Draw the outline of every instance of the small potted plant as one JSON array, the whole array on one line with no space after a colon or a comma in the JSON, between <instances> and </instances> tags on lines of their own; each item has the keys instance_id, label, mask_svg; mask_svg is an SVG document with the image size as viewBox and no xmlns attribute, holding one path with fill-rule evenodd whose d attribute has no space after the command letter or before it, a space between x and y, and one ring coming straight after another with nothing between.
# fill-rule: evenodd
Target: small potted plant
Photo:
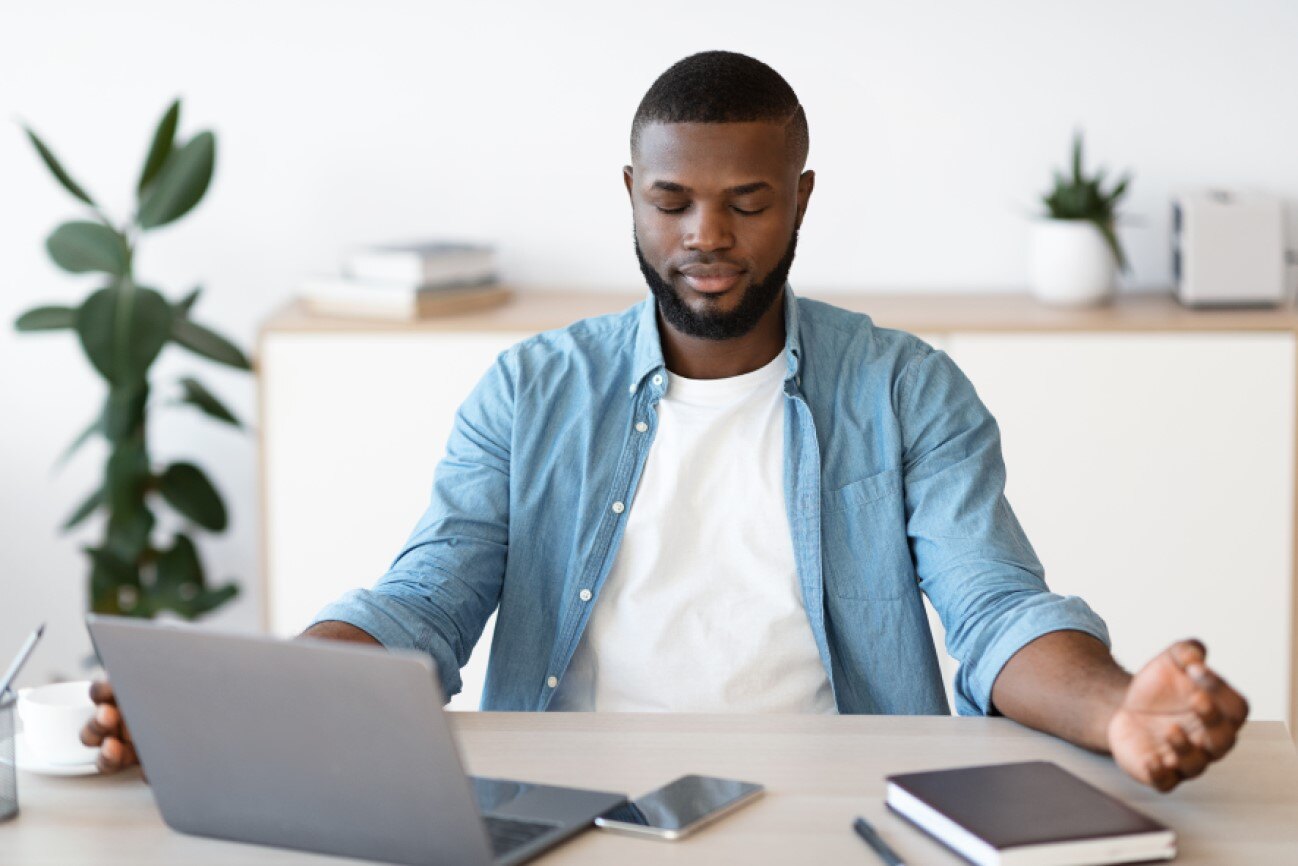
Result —
<instances>
[{"instance_id":1,"label":"small potted plant","mask_svg":"<svg viewBox=\"0 0 1298 866\"><path fill-rule=\"evenodd\" d=\"M1056 170L1052 189L1041 197L1048 213L1034 225L1032 276L1032 288L1038 299L1049 304L1075 306L1101 304L1113 298L1117 270L1127 271L1127 261L1115 231L1117 204L1127 191L1130 175L1124 175L1106 191L1103 187L1105 171L1102 167L1089 177L1083 172L1083 137L1078 131L1073 142L1071 178Z\"/></svg>"}]
</instances>

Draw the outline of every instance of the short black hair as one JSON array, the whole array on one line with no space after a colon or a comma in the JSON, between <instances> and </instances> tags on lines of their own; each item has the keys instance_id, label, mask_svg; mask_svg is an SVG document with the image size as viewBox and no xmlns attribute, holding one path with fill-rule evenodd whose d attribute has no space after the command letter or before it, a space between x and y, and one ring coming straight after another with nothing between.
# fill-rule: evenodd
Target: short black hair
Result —
<instances>
[{"instance_id":1,"label":"short black hair","mask_svg":"<svg viewBox=\"0 0 1298 866\"><path fill-rule=\"evenodd\" d=\"M805 164L809 146L809 133L805 112L792 88L778 72L759 60L739 53L724 51L706 51L689 56L675 63L658 77L641 100L633 121L631 133L631 153L636 155L641 128L650 123L713 123L767 121L784 124L791 157L800 170Z\"/></svg>"}]
</instances>

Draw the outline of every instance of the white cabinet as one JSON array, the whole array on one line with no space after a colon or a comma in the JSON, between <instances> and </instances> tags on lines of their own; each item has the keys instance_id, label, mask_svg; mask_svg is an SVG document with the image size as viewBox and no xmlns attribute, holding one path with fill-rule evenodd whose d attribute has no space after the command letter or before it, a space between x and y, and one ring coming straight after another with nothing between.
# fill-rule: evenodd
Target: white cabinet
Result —
<instances>
[{"instance_id":1,"label":"white cabinet","mask_svg":"<svg viewBox=\"0 0 1298 866\"><path fill-rule=\"evenodd\" d=\"M265 333L259 363L263 421L266 607L269 629L278 636L297 635L323 606L354 587L371 585L385 572L428 504L434 469L444 450L456 409L501 350L527 335L520 333L472 333L400 334L356 331ZM455 708L476 710L486 667L489 630L464 673L465 691L452 702Z\"/></svg>"},{"instance_id":2,"label":"white cabinet","mask_svg":"<svg viewBox=\"0 0 1298 866\"><path fill-rule=\"evenodd\" d=\"M948 352L970 378L1001 426L1008 477L1007 495L1044 564L1051 589L1084 597L1108 622L1119 662L1134 668L1178 637L1199 636L1209 645L1210 661L1250 698L1256 719L1285 719L1290 712L1292 672L1295 328L1278 313L1236 316L1239 330L1203 327L1169 302L1169 326L1132 331L1124 327L1122 308L1078 322L1027 304L1016 331L1014 309L994 315L967 302L942 315L920 297L906 301L855 296L829 299L849 308L873 311L879 324L911 330ZM624 307L624 298L551 301L523 297L512 311L410 326L316 323L297 314L267 323L259 359L263 406L266 593L267 626L279 636L297 633L323 605L353 587L370 585L384 572L426 506L435 465L442 453L456 408L499 351L537 330ZM465 689L451 706L472 710L480 697L491 625L464 673ZM1142 325L1164 314L1141 307ZM954 663L940 652L948 687ZM987 327L1009 318L1003 331Z\"/></svg>"},{"instance_id":3,"label":"white cabinet","mask_svg":"<svg viewBox=\"0 0 1298 866\"><path fill-rule=\"evenodd\" d=\"M1254 719L1286 719L1289 702L1294 460L1294 336L1280 333L1232 334L956 334L949 338L946 350L969 377L1000 426L1007 469L1007 495L1046 569L1047 583L1057 592L1082 596L1108 622L1116 659L1131 670L1180 637L1199 637L1208 645L1210 662L1250 699Z\"/></svg>"}]
</instances>

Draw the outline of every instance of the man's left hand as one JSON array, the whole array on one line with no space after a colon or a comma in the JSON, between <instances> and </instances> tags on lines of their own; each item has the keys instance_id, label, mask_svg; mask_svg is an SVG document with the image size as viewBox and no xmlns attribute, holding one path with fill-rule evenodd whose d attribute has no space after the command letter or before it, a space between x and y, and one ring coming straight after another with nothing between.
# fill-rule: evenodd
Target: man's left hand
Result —
<instances>
[{"instance_id":1,"label":"man's left hand","mask_svg":"<svg viewBox=\"0 0 1298 866\"><path fill-rule=\"evenodd\" d=\"M1117 764L1137 780L1166 793L1183 781L1200 775L1210 763L1221 758L1232 748L1249 711L1248 701L1205 664L1206 648L1197 639L1177 642L1152 660L1132 678L1122 702L1107 725L1108 746Z\"/></svg>"}]
</instances>

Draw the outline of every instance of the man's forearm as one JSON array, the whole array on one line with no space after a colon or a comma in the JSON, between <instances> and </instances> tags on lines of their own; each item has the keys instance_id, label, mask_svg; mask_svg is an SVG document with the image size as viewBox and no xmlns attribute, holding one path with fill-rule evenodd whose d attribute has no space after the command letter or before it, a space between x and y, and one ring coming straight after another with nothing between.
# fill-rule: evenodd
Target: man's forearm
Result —
<instances>
[{"instance_id":1,"label":"man's forearm","mask_svg":"<svg viewBox=\"0 0 1298 866\"><path fill-rule=\"evenodd\" d=\"M1120 705L1132 677L1114 661L1107 647L1095 637L1080 631L1058 631L1046 634L1024 646L1006 663L993 685L992 701L999 712L1025 725L1057 736L1092 750L1104 752L1109 751L1107 731L1109 719Z\"/></svg>"},{"instance_id":2,"label":"man's forearm","mask_svg":"<svg viewBox=\"0 0 1298 866\"><path fill-rule=\"evenodd\" d=\"M314 624L299 635L298 638L312 638L371 644L380 644L380 642L363 630L348 623L333 620L329 620Z\"/></svg>"}]
</instances>

